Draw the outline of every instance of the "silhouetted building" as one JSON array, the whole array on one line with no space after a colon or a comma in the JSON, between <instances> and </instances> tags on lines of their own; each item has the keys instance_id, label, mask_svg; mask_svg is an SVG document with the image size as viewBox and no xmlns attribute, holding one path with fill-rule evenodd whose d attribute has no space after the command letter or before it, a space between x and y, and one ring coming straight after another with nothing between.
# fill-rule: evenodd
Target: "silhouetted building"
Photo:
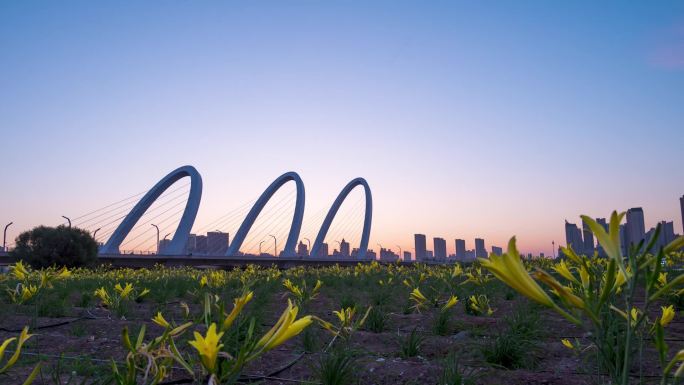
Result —
<instances>
[{"instance_id":1,"label":"silhouetted building","mask_svg":"<svg viewBox=\"0 0 684 385\"><path fill-rule=\"evenodd\" d=\"M319 253L318 257L327 257L329 254L329 247L327 243L321 243L321 245L319 249Z\"/></svg>"},{"instance_id":2,"label":"silhouetted building","mask_svg":"<svg viewBox=\"0 0 684 385\"><path fill-rule=\"evenodd\" d=\"M487 256L487 252L485 247L485 243L484 239L476 238L475 241L475 256L478 258L486 258Z\"/></svg>"},{"instance_id":3,"label":"silhouetted building","mask_svg":"<svg viewBox=\"0 0 684 385\"><path fill-rule=\"evenodd\" d=\"M627 241L626 245L637 244L642 241L645 237L645 228L644 213L642 208L638 207L639 208L632 208L627 211L626 220Z\"/></svg>"},{"instance_id":4,"label":"silhouetted building","mask_svg":"<svg viewBox=\"0 0 684 385\"><path fill-rule=\"evenodd\" d=\"M411 253L408 251L404 251L403 254L403 261L406 262L410 262L411 260Z\"/></svg>"},{"instance_id":5,"label":"silhouetted building","mask_svg":"<svg viewBox=\"0 0 684 385\"><path fill-rule=\"evenodd\" d=\"M581 232L576 224L570 223L566 220L565 223L566 247L572 247L572 249L579 253L582 253L584 245L582 238Z\"/></svg>"},{"instance_id":6,"label":"silhouetted building","mask_svg":"<svg viewBox=\"0 0 684 385\"><path fill-rule=\"evenodd\" d=\"M433 251L431 250L426 250L426 258L424 259L429 260L435 259L434 258Z\"/></svg>"},{"instance_id":7,"label":"silhouetted building","mask_svg":"<svg viewBox=\"0 0 684 385\"><path fill-rule=\"evenodd\" d=\"M421 261L425 260L427 256L426 249L426 236L423 234L414 234L416 261Z\"/></svg>"},{"instance_id":8,"label":"silhouetted building","mask_svg":"<svg viewBox=\"0 0 684 385\"><path fill-rule=\"evenodd\" d=\"M443 261L446 260L447 256L446 243L445 239L437 237L433 238L434 253L435 259Z\"/></svg>"},{"instance_id":9,"label":"silhouetted building","mask_svg":"<svg viewBox=\"0 0 684 385\"><path fill-rule=\"evenodd\" d=\"M172 241L169 239L161 239L158 246L158 250L157 254L162 255L163 255L166 248L170 243Z\"/></svg>"},{"instance_id":10,"label":"silhouetted building","mask_svg":"<svg viewBox=\"0 0 684 385\"><path fill-rule=\"evenodd\" d=\"M345 257L349 257L350 255L350 244L344 240L344 237L340 243L340 252L341 256Z\"/></svg>"},{"instance_id":11,"label":"silhouetted building","mask_svg":"<svg viewBox=\"0 0 684 385\"><path fill-rule=\"evenodd\" d=\"M207 252L207 236L203 235L197 235L196 238L196 242L195 253L200 254L206 254Z\"/></svg>"},{"instance_id":12,"label":"silhouetted building","mask_svg":"<svg viewBox=\"0 0 684 385\"><path fill-rule=\"evenodd\" d=\"M492 247L492 254L494 254L499 256L503 254L503 251L501 247L493 246Z\"/></svg>"},{"instance_id":13,"label":"silhouetted building","mask_svg":"<svg viewBox=\"0 0 684 385\"><path fill-rule=\"evenodd\" d=\"M597 218L596 220L598 224L602 226L607 233L608 230L608 226L607 222L605 218ZM604 249L603 248L599 243L596 244L597 251L599 256L603 257L607 256Z\"/></svg>"},{"instance_id":14,"label":"silhouetted building","mask_svg":"<svg viewBox=\"0 0 684 385\"><path fill-rule=\"evenodd\" d=\"M593 233L591 231L588 225L585 221L582 221L583 225L583 253L588 256L592 256L595 249Z\"/></svg>"},{"instance_id":15,"label":"silhouetted building","mask_svg":"<svg viewBox=\"0 0 684 385\"><path fill-rule=\"evenodd\" d=\"M301 241L300 241L297 248L297 255L301 257L305 257L308 256L309 253L307 244L306 244Z\"/></svg>"},{"instance_id":16,"label":"silhouetted building","mask_svg":"<svg viewBox=\"0 0 684 385\"><path fill-rule=\"evenodd\" d=\"M684 235L684 195L682 195L682 196L680 199L680 204L682 224L683 233Z\"/></svg>"},{"instance_id":17,"label":"silhouetted building","mask_svg":"<svg viewBox=\"0 0 684 385\"><path fill-rule=\"evenodd\" d=\"M194 234L189 234L186 242L185 251L186 254L191 254L195 252L196 250L196 235Z\"/></svg>"},{"instance_id":18,"label":"silhouetted building","mask_svg":"<svg viewBox=\"0 0 684 385\"><path fill-rule=\"evenodd\" d=\"M222 232L207 232L207 253L210 255L224 255L228 249L229 241L229 234Z\"/></svg>"},{"instance_id":19,"label":"silhouetted building","mask_svg":"<svg viewBox=\"0 0 684 385\"><path fill-rule=\"evenodd\" d=\"M464 261L466 258L466 245L465 240L461 239L456 239L455 242L455 255L456 259L460 261Z\"/></svg>"}]
</instances>

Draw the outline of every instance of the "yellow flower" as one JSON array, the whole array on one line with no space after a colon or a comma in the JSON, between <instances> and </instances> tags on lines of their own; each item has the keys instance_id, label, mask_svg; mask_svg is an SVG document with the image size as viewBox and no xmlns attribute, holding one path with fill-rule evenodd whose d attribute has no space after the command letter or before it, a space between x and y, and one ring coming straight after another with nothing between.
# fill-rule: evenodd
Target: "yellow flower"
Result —
<instances>
[{"instance_id":1,"label":"yellow flower","mask_svg":"<svg viewBox=\"0 0 684 385\"><path fill-rule=\"evenodd\" d=\"M427 299L418 288L415 288L410 294L410 298L417 302L424 302L428 301Z\"/></svg>"},{"instance_id":2,"label":"yellow flower","mask_svg":"<svg viewBox=\"0 0 684 385\"><path fill-rule=\"evenodd\" d=\"M158 312L154 318L151 320L155 323L160 326L164 328L170 328L171 326L165 319L162 314L161 312Z\"/></svg>"},{"instance_id":3,"label":"yellow flower","mask_svg":"<svg viewBox=\"0 0 684 385\"><path fill-rule=\"evenodd\" d=\"M319 280L317 280L317 281L314 288L313 287L313 292L314 294L318 292L322 286L323 282Z\"/></svg>"},{"instance_id":4,"label":"yellow flower","mask_svg":"<svg viewBox=\"0 0 684 385\"><path fill-rule=\"evenodd\" d=\"M131 283L126 283L124 287L120 286L122 285L118 283L115 285L115 289L119 294L119 296L123 299L127 298L131 293L133 291L133 287Z\"/></svg>"},{"instance_id":5,"label":"yellow flower","mask_svg":"<svg viewBox=\"0 0 684 385\"><path fill-rule=\"evenodd\" d=\"M32 285L28 285L26 286L22 286L21 298L21 302L25 302L31 298L37 293L38 289L36 286Z\"/></svg>"},{"instance_id":6,"label":"yellow flower","mask_svg":"<svg viewBox=\"0 0 684 385\"><path fill-rule=\"evenodd\" d=\"M215 372L218 353L223 346L224 345L219 343L224 332L216 333L217 324L213 323L208 328L205 338L199 332L194 332L195 340L189 342L189 344L197 350L200 356L203 366L211 373Z\"/></svg>"},{"instance_id":7,"label":"yellow flower","mask_svg":"<svg viewBox=\"0 0 684 385\"><path fill-rule=\"evenodd\" d=\"M522 294L539 303L549 307L554 307L556 306L552 300L544 290L530 277L521 260L515 244L515 236L509 242L507 253L499 256L494 254L490 255L489 259L479 258L482 266L492 272L496 277Z\"/></svg>"},{"instance_id":8,"label":"yellow flower","mask_svg":"<svg viewBox=\"0 0 684 385\"><path fill-rule=\"evenodd\" d=\"M312 316L305 316L298 320L296 320L299 308L293 305L292 303L288 298L288 305L275 325L258 341L256 346L261 348L261 352L266 352L278 346L299 334L304 329L312 323Z\"/></svg>"},{"instance_id":9,"label":"yellow flower","mask_svg":"<svg viewBox=\"0 0 684 385\"><path fill-rule=\"evenodd\" d=\"M564 260L562 260L552 268L555 271L565 278L575 283L579 283L579 282L571 272Z\"/></svg>"},{"instance_id":10,"label":"yellow flower","mask_svg":"<svg viewBox=\"0 0 684 385\"><path fill-rule=\"evenodd\" d=\"M561 341L564 346L570 349L574 349L574 345L567 339L562 339Z\"/></svg>"},{"instance_id":11,"label":"yellow flower","mask_svg":"<svg viewBox=\"0 0 684 385\"><path fill-rule=\"evenodd\" d=\"M29 272L25 266L24 266L22 261L21 260L17 262L16 262L14 266L11 266L12 273L15 277L16 278L20 280L24 280L28 278Z\"/></svg>"},{"instance_id":12,"label":"yellow flower","mask_svg":"<svg viewBox=\"0 0 684 385\"><path fill-rule=\"evenodd\" d=\"M227 330L232 324L237 317L241 312L244 307L253 297L253 293L254 292L250 291L237 298L234 299L234 306L230 314L227 315L222 324L221 329L223 331Z\"/></svg>"},{"instance_id":13,"label":"yellow flower","mask_svg":"<svg viewBox=\"0 0 684 385\"><path fill-rule=\"evenodd\" d=\"M657 281L659 286L661 287L666 285L667 283L667 272L662 272L660 273Z\"/></svg>"},{"instance_id":14,"label":"yellow flower","mask_svg":"<svg viewBox=\"0 0 684 385\"><path fill-rule=\"evenodd\" d=\"M442 309L440 310L445 311L457 304L458 300L458 298L454 295L453 294L450 298L442 308Z\"/></svg>"},{"instance_id":15,"label":"yellow flower","mask_svg":"<svg viewBox=\"0 0 684 385\"><path fill-rule=\"evenodd\" d=\"M17 346L13 355L9 359L5 365L0 369L0 373L4 373L16 363L19 358L24 343L34 335L28 334L28 326L25 326L20 334L18 341ZM4 356L5 351L8 345L17 338L13 337L9 339L4 341L2 345L0 345L0 361Z\"/></svg>"},{"instance_id":16,"label":"yellow flower","mask_svg":"<svg viewBox=\"0 0 684 385\"><path fill-rule=\"evenodd\" d=\"M208 281L206 276L202 276L200 280L200 287L202 288L208 284Z\"/></svg>"},{"instance_id":17,"label":"yellow flower","mask_svg":"<svg viewBox=\"0 0 684 385\"><path fill-rule=\"evenodd\" d=\"M660 325L664 327L668 325L671 322L675 315L675 311L673 305L670 305L666 307L661 306L662 314L659 321Z\"/></svg>"}]
</instances>

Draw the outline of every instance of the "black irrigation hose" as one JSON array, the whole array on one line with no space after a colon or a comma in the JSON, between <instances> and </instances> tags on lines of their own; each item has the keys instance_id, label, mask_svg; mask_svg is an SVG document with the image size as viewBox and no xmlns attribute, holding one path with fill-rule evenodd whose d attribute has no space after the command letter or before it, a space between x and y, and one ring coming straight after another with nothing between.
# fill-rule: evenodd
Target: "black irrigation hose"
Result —
<instances>
[{"instance_id":1,"label":"black irrigation hose","mask_svg":"<svg viewBox=\"0 0 684 385\"><path fill-rule=\"evenodd\" d=\"M44 325L33 328L30 330L39 330L57 327L70 324L83 320L91 320L97 318L89 317L79 317L74 319L60 322L52 324ZM20 332L24 329L8 329L0 326L0 331L14 333Z\"/></svg>"}]
</instances>

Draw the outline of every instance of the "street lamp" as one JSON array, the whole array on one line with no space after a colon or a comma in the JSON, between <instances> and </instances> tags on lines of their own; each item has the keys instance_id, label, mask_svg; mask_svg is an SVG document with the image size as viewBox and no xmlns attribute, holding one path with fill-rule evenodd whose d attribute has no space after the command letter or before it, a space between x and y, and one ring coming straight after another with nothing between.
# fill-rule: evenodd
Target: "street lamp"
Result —
<instances>
[{"instance_id":1,"label":"street lamp","mask_svg":"<svg viewBox=\"0 0 684 385\"><path fill-rule=\"evenodd\" d=\"M159 254L160 233L160 230L158 226L154 224L152 224L150 225L156 228L156 253Z\"/></svg>"},{"instance_id":2,"label":"street lamp","mask_svg":"<svg viewBox=\"0 0 684 385\"><path fill-rule=\"evenodd\" d=\"M552 241L552 247L553 259L557 258L556 257L555 252L555 241Z\"/></svg>"},{"instance_id":3,"label":"street lamp","mask_svg":"<svg viewBox=\"0 0 684 385\"><path fill-rule=\"evenodd\" d=\"M306 238L303 238L303 240L306 240L308 245L307 253L310 255L311 247L311 243L310 239Z\"/></svg>"},{"instance_id":4,"label":"street lamp","mask_svg":"<svg viewBox=\"0 0 684 385\"><path fill-rule=\"evenodd\" d=\"M274 239L274 256L276 257L278 256L277 251L277 238L273 235L270 234L268 235Z\"/></svg>"},{"instance_id":5,"label":"street lamp","mask_svg":"<svg viewBox=\"0 0 684 385\"><path fill-rule=\"evenodd\" d=\"M97 232L102 228L98 228L93 232L92 236L94 240L96 237Z\"/></svg>"},{"instance_id":6,"label":"street lamp","mask_svg":"<svg viewBox=\"0 0 684 385\"><path fill-rule=\"evenodd\" d=\"M3 246L2 251L6 251L6 236L8 227L12 225L14 223L12 222L11 222L7 224L4 229L3 242Z\"/></svg>"},{"instance_id":7,"label":"street lamp","mask_svg":"<svg viewBox=\"0 0 684 385\"><path fill-rule=\"evenodd\" d=\"M71 228L71 222L70 218L67 217L63 215L61 216L66 219L68 222L68 227Z\"/></svg>"},{"instance_id":8,"label":"street lamp","mask_svg":"<svg viewBox=\"0 0 684 385\"><path fill-rule=\"evenodd\" d=\"M261 242L260 240L259 247L259 256L261 256L262 252L262 245L265 241L263 239Z\"/></svg>"},{"instance_id":9,"label":"street lamp","mask_svg":"<svg viewBox=\"0 0 684 385\"><path fill-rule=\"evenodd\" d=\"M399 249L399 258L403 258L402 254L402 250L401 246L397 245L396 245Z\"/></svg>"}]
</instances>

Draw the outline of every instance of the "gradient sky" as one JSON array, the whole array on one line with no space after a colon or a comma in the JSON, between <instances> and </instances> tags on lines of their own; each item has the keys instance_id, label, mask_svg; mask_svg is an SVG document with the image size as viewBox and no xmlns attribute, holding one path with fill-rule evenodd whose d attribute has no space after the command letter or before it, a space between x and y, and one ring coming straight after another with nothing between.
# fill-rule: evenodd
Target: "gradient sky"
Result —
<instances>
[{"instance_id":1,"label":"gradient sky","mask_svg":"<svg viewBox=\"0 0 684 385\"><path fill-rule=\"evenodd\" d=\"M684 192L684 2L417 2L413 1L363 2L117 2L113 3L0 1L0 148L3 163L0 196L0 223L15 221L8 238L37 224L57 225L62 214L75 216L145 190L173 168L191 163L202 173L205 188L198 226L257 196L277 175L290 170L299 172L307 187L307 214L326 209L344 184L355 176L364 176L373 188L375 210L371 244L412 249L414 232L446 238L449 252L453 252L453 238L465 238L469 249L477 235L500 247L515 234L523 251L551 253L551 241L564 241L563 220L577 221L580 213L604 217L612 210L643 206L648 228L661 219L674 220L676 232L683 232L678 199Z\"/></svg>"}]
</instances>

